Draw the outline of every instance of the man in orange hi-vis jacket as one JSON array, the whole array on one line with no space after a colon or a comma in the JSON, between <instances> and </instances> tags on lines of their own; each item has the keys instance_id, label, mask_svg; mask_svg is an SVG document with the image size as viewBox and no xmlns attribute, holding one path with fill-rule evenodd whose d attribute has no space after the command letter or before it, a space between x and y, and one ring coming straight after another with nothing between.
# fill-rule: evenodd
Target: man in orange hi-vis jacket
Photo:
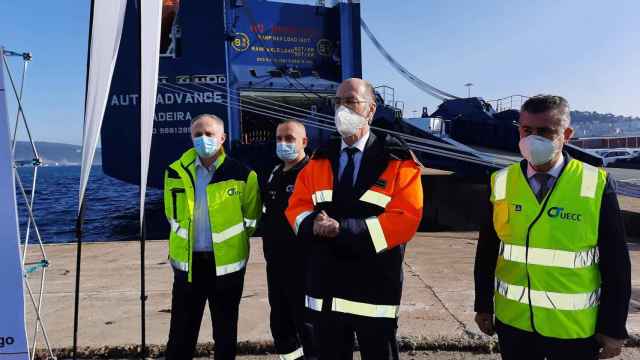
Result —
<instances>
[{"instance_id":1,"label":"man in orange hi-vis jacket","mask_svg":"<svg viewBox=\"0 0 640 360\"><path fill-rule=\"evenodd\" d=\"M398 359L396 338L397 322L403 279L402 267L405 244L414 236L422 216L423 198L421 180L421 168L405 144L392 136L372 133L369 127L376 109L375 94L371 85L362 79L347 79L337 89L335 123L341 138L318 150L298 177L285 214L300 241L306 241L310 250L308 265L305 304L314 327L321 360L353 359L354 333L357 337L363 360L382 359Z\"/></svg>"}]
</instances>

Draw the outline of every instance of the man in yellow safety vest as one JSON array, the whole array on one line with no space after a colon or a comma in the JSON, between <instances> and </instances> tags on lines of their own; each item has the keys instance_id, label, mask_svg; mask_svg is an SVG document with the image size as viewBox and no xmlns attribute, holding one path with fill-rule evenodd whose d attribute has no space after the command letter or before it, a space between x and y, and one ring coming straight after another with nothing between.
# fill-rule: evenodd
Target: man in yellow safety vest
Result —
<instances>
[{"instance_id":1,"label":"man in yellow safety vest","mask_svg":"<svg viewBox=\"0 0 640 360\"><path fill-rule=\"evenodd\" d=\"M624 237L624 228L615 191L615 182L604 170L569 157L562 147L573 136L568 102L560 96L540 95L529 99L522 106L519 123L520 147L524 160L495 173L491 177L491 218L487 227L481 231L477 249L475 269L476 298L475 302L476 322L482 331L490 335L497 331L503 359L597 359L617 356L627 335L625 326L630 295L630 261Z\"/></svg>"}]
</instances>

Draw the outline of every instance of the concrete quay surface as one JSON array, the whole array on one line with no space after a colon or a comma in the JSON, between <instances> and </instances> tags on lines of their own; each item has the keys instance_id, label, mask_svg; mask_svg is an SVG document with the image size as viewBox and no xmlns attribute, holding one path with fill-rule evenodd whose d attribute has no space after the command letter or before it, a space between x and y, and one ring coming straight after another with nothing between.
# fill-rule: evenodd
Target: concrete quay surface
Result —
<instances>
[{"instance_id":1,"label":"concrete quay surface","mask_svg":"<svg viewBox=\"0 0 640 360\"><path fill-rule=\"evenodd\" d=\"M403 349L438 351L489 351L494 348L496 339L481 334L473 321L473 267L477 232L451 232L447 233L418 233L407 247L404 266L405 278L398 333ZM120 358L130 356L140 340L140 268L138 242L84 243L83 249L78 343L85 357ZM51 264L46 273L45 296L42 314L50 342L61 359L67 356L72 343L76 245L71 244L44 246ZM240 308L239 333L240 351L245 354L261 354L272 352L265 266L260 238L251 238L251 254L246 276L244 292ZM146 286L148 299L146 305L146 339L154 355L160 353L167 340L170 315L172 273L167 260L167 241L157 240L146 243ZM640 258L640 244L630 243L629 248L633 265L633 295L627 327L632 336L631 345L637 345L640 337ZM210 317L207 309L199 337L202 347L200 353L206 355L211 348L212 336ZM27 297L28 333L32 333L35 319L33 307ZM39 289L38 275L34 273L29 279L32 289ZM43 348L43 337L38 335L38 347ZM428 358L417 353L416 359Z\"/></svg>"}]
</instances>

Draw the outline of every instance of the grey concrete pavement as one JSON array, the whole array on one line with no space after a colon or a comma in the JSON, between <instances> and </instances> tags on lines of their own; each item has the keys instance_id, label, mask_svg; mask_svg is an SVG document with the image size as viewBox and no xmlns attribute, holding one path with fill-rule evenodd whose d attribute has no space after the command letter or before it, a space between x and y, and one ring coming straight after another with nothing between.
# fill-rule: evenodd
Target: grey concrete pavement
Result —
<instances>
[{"instance_id":1,"label":"grey concrete pavement","mask_svg":"<svg viewBox=\"0 0 640 360\"><path fill-rule=\"evenodd\" d=\"M434 351L415 351L411 352L401 353L400 360L499 360L500 358L499 354L489 354L466 352ZM635 360L640 359L640 350L636 348L625 348L622 355L616 359L623 360ZM239 357L238 360L277 360L277 356L248 356L246 357ZM361 359L358 353L354 353L354 360L359 360Z\"/></svg>"},{"instance_id":2,"label":"grey concrete pavement","mask_svg":"<svg viewBox=\"0 0 640 360\"><path fill-rule=\"evenodd\" d=\"M492 354L465 352L437 351L413 351L409 352L401 353L400 358L402 360L499 360L500 358L499 354ZM624 348L621 356L616 359L627 360L640 359L640 350L637 348ZM255 356L239 356L237 360L278 360L278 357L274 355L259 355ZM354 353L354 360L360 360L361 358L358 353ZM210 357L202 357L197 359L198 360L212 359Z\"/></svg>"},{"instance_id":3,"label":"grey concrete pavement","mask_svg":"<svg viewBox=\"0 0 640 360\"><path fill-rule=\"evenodd\" d=\"M480 334L473 321L473 264L477 232L460 233L419 233L408 245L405 262L405 283L399 323L399 335L404 349L441 350L473 350L490 348L495 340ZM88 354L100 352L125 352L140 341L139 260L139 244L135 242L86 243L83 247L79 343ZM52 347L67 350L72 345L75 256L76 245L45 245L51 264L47 274L43 315ZM260 238L253 238L251 254L240 311L239 340L244 351L263 351L270 348L269 313L266 283L265 267ZM147 307L147 342L158 352L167 340L170 312L172 272L167 261L167 241L148 241L146 261ZM635 290L628 323L629 332L637 336L640 332L640 267L634 266L633 286ZM199 339L200 344L211 342L211 324L206 312ZM640 264L640 245L630 244L630 252L634 264ZM34 313L31 306L26 306L30 326L34 325ZM38 281L31 281L33 289L39 286ZM42 336L37 341L42 346Z\"/></svg>"}]
</instances>

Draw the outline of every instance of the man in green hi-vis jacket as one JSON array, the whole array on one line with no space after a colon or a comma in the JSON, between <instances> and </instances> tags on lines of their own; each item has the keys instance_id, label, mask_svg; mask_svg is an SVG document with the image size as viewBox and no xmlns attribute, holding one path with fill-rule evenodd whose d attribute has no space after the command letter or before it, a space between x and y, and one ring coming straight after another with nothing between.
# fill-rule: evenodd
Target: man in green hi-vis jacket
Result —
<instances>
[{"instance_id":1,"label":"man in green hi-vis jacket","mask_svg":"<svg viewBox=\"0 0 640 360\"><path fill-rule=\"evenodd\" d=\"M165 212L171 226L169 242L169 259L174 271L171 320L166 359L192 359L205 305L208 299L212 320L216 359L234 359L236 352L238 309L243 289L245 269L249 255L249 238L254 231L261 211L260 193L256 173L240 163L226 155L222 146L226 138L223 121L214 115L203 114L194 118L191 125L191 132L194 146L166 169L164 194Z\"/></svg>"}]
</instances>

